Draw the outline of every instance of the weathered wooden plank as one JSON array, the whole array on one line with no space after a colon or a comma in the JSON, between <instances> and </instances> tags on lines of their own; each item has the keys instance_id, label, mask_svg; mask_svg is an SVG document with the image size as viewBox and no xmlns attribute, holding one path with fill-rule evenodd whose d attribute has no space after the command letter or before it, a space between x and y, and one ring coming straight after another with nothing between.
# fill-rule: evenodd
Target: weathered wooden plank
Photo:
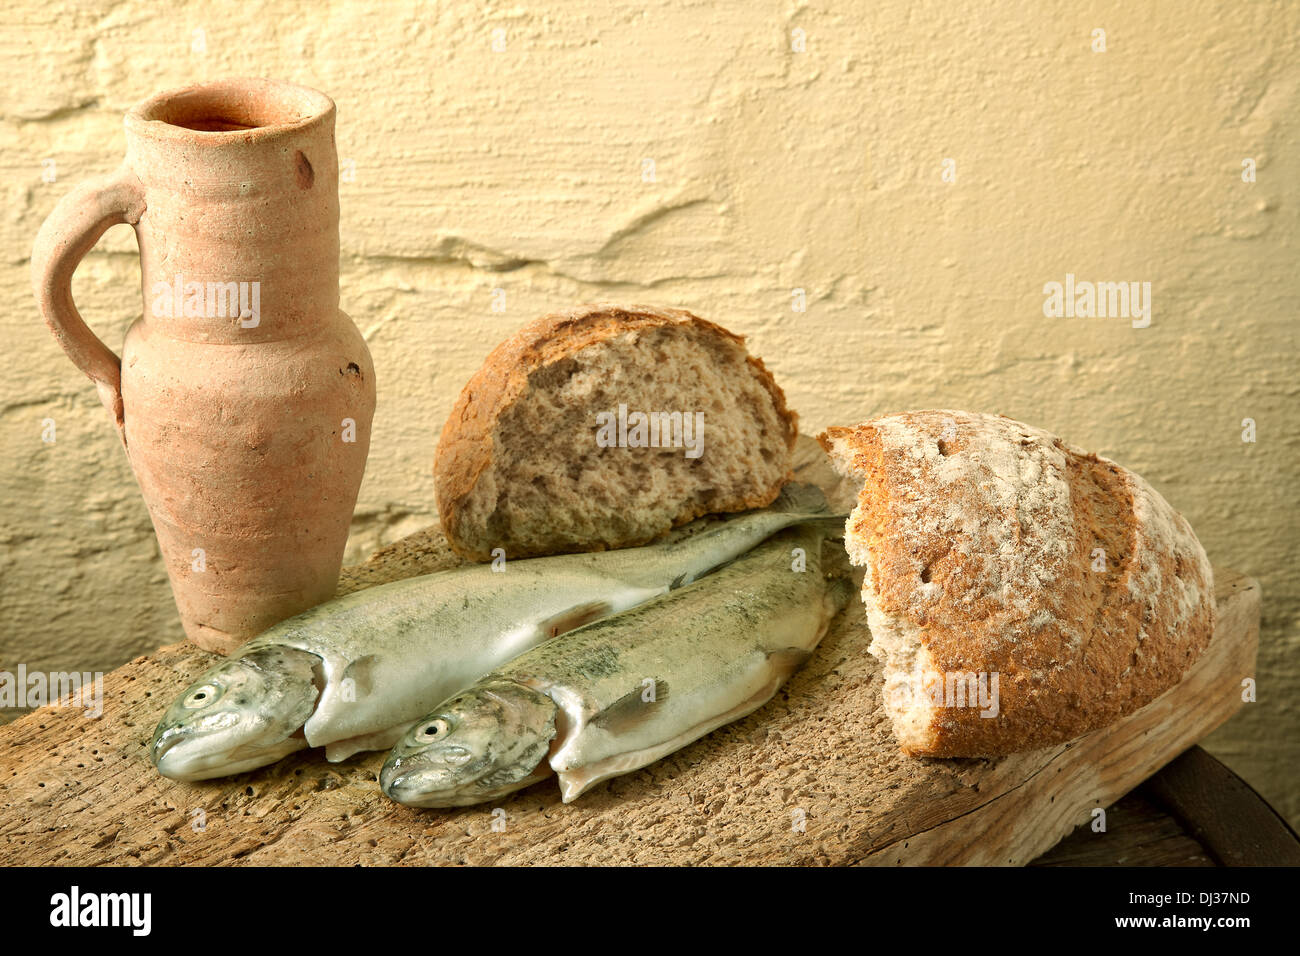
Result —
<instances>
[{"instance_id":1,"label":"weathered wooden plank","mask_svg":"<svg viewBox=\"0 0 1300 956\"><path fill-rule=\"evenodd\" d=\"M0 841L7 861L19 864L494 864L559 863L768 864L1024 862L1056 842L1095 807L1108 805L1240 708L1240 679L1253 673L1259 602L1258 585L1233 571L1217 572L1220 625L1209 649L1181 685L1121 723L1063 746L998 760L920 760L900 755L879 705L880 667L866 651L870 636L857 601L842 615L809 664L764 708L639 772L610 781L566 807L549 780L491 806L422 812L392 804L379 791L376 777L385 755L374 753L331 766L312 751L228 780L189 785L160 778L148 762L146 746L158 716L178 691L213 659L190 644L173 645L137 659L106 676L104 715L93 720L72 709L47 707L0 729ZM406 538L344 574L343 591L456 564L436 528ZM833 479L819 453L802 443L799 475L822 483L841 506L852 493Z\"/></svg>"},{"instance_id":2,"label":"weathered wooden plank","mask_svg":"<svg viewBox=\"0 0 1300 956\"><path fill-rule=\"evenodd\" d=\"M1028 865L1040 867L1083 866L1209 867L1216 866L1202 846L1173 818L1147 796L1149 781L1107 808L1107 831L1095 832L1088 826L1081 826L1050 850L1036 858ZM1167 771L1161 771L1154 780Z\"/></svg>"}]
</instances>

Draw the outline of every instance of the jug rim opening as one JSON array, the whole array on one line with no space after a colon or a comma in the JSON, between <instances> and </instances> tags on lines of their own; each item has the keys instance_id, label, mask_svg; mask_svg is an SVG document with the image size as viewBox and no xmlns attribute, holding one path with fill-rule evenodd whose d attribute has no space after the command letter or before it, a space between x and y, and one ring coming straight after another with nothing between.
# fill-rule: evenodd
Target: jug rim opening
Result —
<instances>
[{"instance_id":1,"label":"jug rim opening","mask_svg":"<svg viewBox=\"0 0 1300 956\"><path fill-rule=\"evenodd\" d=\"M214 143L256 140L301 130L332 116L336 106L331 98L316 90L276 80L256 78L236 78L201 83L156 94L136 105L126 115L127 130L147 136Z\"/></svg>"}]
</instances>

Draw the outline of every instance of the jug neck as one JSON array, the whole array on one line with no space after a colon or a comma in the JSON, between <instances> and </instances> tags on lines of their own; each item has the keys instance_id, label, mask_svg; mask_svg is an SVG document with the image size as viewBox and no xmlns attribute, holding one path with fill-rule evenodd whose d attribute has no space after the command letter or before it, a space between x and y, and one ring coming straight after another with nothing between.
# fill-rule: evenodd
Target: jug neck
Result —
<instances>
[{"instance_id":1,"label":"jug neck","mask_svg":"<svg viewBox=\"0 0 1300 956\"><path fill-rule=\"evenodd\" d=\"M338 310L338 173L334 131L335 109L328 97L311 90L267 80L226 80L157 95L127 114L127 163L143 186L146 207L136 227L141 251L145 321L169 335L212 342L252 342L305 335Z\"/></svg>"}]
</instances>

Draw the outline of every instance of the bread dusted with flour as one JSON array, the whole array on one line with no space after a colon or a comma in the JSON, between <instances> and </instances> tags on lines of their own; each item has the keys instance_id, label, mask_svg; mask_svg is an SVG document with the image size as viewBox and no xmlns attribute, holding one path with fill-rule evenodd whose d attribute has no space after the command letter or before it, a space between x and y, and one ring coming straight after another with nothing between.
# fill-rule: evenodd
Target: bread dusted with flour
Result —
<instances>
[{"instance_id":1,"label":"bread dusted with flour","mask_svg":"<svg viewBox=\"0 0 1300 956\"><path fill-rule=\"evenodd\" d=\"M699 516L765 506L774 500L789 476L798 420L762 361L746 352L743 338L685 311L642 307L590 306L542 317L498 346L462 391L443 430L435 462L435 487L443 530L455 551L483 562L499 547L508 558L637 546Z\"/></svg>"},{"instance_id":2,"label":"bread dusted with flour","mask_svg":"<svg viewBox=\"0 0 1300 956\"><path fill-rule=\"evenodd\" d=\"M901 747L908 754L939 757L994 756L1056 744L1109 724L1146 704L1176 683L1212 638L1215 611L1211 567L1189 524L1141 477L1104 458L1079 450L1046 432L1003 417L957 411L922 411L878 418L855 427L832 427L818 437L839 472L863 484L846 529L846 547L854 563L866 569L862 594L872 635L871 652L885 663L885 704Z\"/></svg>"}]
</instances>

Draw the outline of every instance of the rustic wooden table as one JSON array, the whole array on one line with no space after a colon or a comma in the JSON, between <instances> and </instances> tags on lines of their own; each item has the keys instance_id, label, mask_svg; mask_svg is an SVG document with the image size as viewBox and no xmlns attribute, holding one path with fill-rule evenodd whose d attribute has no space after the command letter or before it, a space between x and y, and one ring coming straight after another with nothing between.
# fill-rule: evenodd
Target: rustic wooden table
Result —
<instances>
[{"instance_id":1,"label":"rustic wooden table","mask_svg":"<svg viewBox=\"0 0 1300 956\"><path fill-rule=\"evenodd\" d=\"M257 771L194 785L163 779L150 764L146 750L156 720L175 696L214 659L186 642L164 647L106 675L104 716L88 720L76 709L47 707L0 728L0 844L10 864L298 865L487 864L945 864L1261 862L1283 859L1292 834L1257 806L1248 830L1240 810L1214 810L1232 781L1208 781L1195 750L1176 758L1242 707L1241 681L1253 675L1259 616L1259 585L1234 571L1216 570L1219 621L1213 641L1176 687L1123 721L1064 745L993 760L923 760L901 756L880 705L881 677L859 601L842 613L814 656L765 707L642 770L607 782L567 806L551 780L487 806L428 812L397 806L376 785L383 752L328 765L318 752L304 752ZM344 570L340 593L460 564L435 527L383 549L361 566ZM839 482L814 442L799 445L797 475L821 485L841 509L851 503L854 491ZM1086 827L1097 807L1111 807L1104 835Z\"/></svg>"}]
</instances>

